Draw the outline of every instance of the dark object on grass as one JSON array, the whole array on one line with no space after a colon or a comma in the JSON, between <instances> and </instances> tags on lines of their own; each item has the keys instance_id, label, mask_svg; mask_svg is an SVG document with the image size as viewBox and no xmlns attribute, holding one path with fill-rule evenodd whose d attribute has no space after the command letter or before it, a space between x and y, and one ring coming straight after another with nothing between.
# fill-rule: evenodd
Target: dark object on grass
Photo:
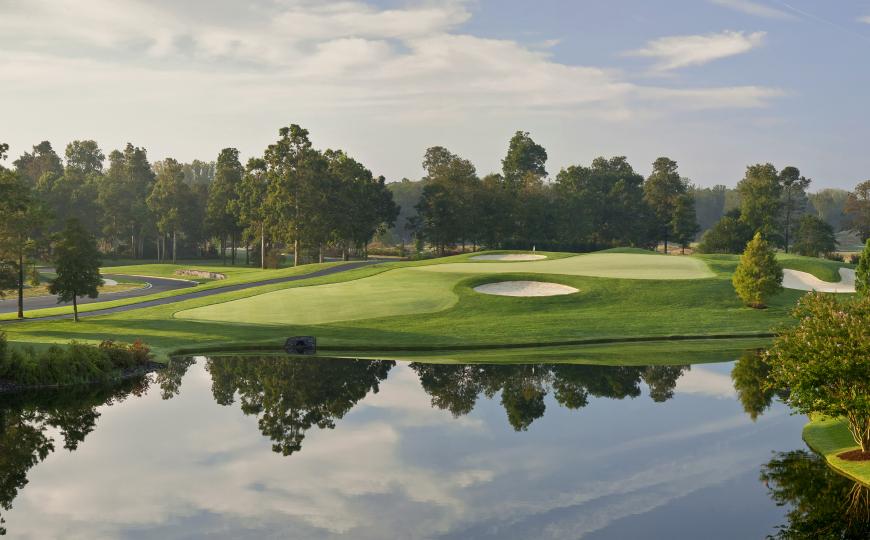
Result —
<instances>
[{"instance_id":1,"label":"dark object on grass","mask_svg":"<svg viewBox=\"0 0 870 540\"><path fill-rule=\"evenodd\" d=\"M307 355L312 355L316 354L316 338L312 336L298 336L288 338L285 343L284 348L288 354Z\"/></svg>"}]
</instances>

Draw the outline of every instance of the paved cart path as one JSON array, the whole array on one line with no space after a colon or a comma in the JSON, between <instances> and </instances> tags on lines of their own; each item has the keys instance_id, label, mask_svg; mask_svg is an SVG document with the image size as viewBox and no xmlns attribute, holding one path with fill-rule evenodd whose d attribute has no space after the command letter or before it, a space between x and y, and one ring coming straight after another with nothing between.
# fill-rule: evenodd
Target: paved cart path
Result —
<instances>
[{"instance_id":1,"label":"paved cart path","mask_svg":"<svg viewBox=\"0 0 870 540\"><path fill-rule=\"evenodd\" d=\"M168 304L267 285L301 280L331 275L382 262L381 260L353 262L331 267L305 274L275 278L253 282L241 283L210 289L192 291L174 296L150 300L128 305L112 307L79 313L79 318L112 314ZM96 299L79 299L79 305L135 296L148 295L164 291L196 286L196 282L147 277L140 277L152 287L103 295ZM68 305L72 303L58 303L55 295L25 298L25 314L30 310ZM0 321L0 324L27 321L59 320L73 317L72 313L67 314ZM0 302L0 313L8 313L17 311L17 298L8 298ZM105 277L114 278L122 277L128 279L133 276L125 276L118 274L105 274Z\"/></svg>"}]
</instances>

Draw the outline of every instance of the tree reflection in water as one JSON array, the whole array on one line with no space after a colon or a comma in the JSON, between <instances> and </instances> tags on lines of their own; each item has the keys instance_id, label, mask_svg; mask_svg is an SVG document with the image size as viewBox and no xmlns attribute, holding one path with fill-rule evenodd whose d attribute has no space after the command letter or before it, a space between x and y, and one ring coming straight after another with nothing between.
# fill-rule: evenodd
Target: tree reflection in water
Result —
<instances>
[{"instance_id":1,"label":"tree reflection in water","mask_svg":"<svg viewBox=\"0 0 870 540\"><path fill-rule=\"evenodd\" d=\"M73 452L94 429L100 414L96 408L122 402L131 395L137 397L145 394L150 387L152 379L144 375L112 384L100 385L80 385L61 388L0 394L0 510L9 511L19 491L28 484L27 474L30 469L47 458L56 448L56 442L49 430L57 430L63 441L63 448ZM182 377L193 360L174 360L169 366L158 373L153 380L160 386L165 399L176 393ZM0 535L6 534L4 517L0 514ZM172 384L176 390L167 393Z\"/></svg>"},{"instance_id":2,"label":"tree reflection in water","mask_svg":"<svg viewBox=\"0 0 870 540\"><path fill-rule=\"evenodd\" d=\"M241 409L245 414L258 416L258 422L261 432L273 441L272 450L288 456L300 450L306 433L310 428L331 429L335 427L335 420L343 417L354 405L371 391L377 393L381 381L385 380L395 361L362 361L343 359L289 359L285 357L228 357L209 357L206 366L212 378L212 392L219 405L232 405L238 392Z\"/></svg>"},{"instance_id":3,"label":"tree reflection in water","mask_svg":"<svg viewBox=\"0 0 870 540\"><path fill-rule=\"evenodd\" d=\"M564 364L528 364L516 365L411 363L410 367L417 373L423 388L431 397L431 402L434 407L449 411L456 417L471 413L480 394L490 399L501 391L501 403L505 410L510 424L517 431L526 431L533 421L543 416L546 408L544 399L551 388L556 402L567 408L578 409L587 406L590 396L617 399L638 397L641 393L640 382L648 384L651 398L656 402L662 402L672 398L676 382L690 366L607 366Z\"/></svg>"},{"instance_id":4,"label":"tree reflection in water","mask_svg":"<svg viewBox=\"0 0 870 540\"><path fill-rule=\"evenodd\" d=\"M787 515L788 523L778 528L777 538L824 540L828 539L859 540L870 538L870 489L838 474L830 468L820 456L806 451L791 451L777 454L761 471L760 478L768 487L771 498L780 506L787 505L791 508Z\"/></svg>"}]
</instances>

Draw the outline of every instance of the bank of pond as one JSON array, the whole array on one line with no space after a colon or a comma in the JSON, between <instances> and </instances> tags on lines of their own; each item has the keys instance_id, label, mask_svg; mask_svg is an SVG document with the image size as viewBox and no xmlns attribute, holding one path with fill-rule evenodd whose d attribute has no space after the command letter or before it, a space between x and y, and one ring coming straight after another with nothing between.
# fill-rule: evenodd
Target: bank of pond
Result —
<instances>
[{"instance_id":1,"label":"bank of pond","mask_svg":"<svg viewBox=\"0 0 870 540\"><path fill-rule=\"evenodd\" d=\"M732 363L662 366L612 366L565 364L455 364L267 356L176 357L164 369L115 381L0 393L0 524L15 538L219 535L265 536L291 530L301 538L355 538L412 537L477 538L581 537L585 538L668 537L743 538L770 535L788 538L865 538L870 532L870 488L834 472L821 456L807 450L800 436L806 418L794 415L765 388L753 386L752 354Z\"/></svg>"}]
</instances>

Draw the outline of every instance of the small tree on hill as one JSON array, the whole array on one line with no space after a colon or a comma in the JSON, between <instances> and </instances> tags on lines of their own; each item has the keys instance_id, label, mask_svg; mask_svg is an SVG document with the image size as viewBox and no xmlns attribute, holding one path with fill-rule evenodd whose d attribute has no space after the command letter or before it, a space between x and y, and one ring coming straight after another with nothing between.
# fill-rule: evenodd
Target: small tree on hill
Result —
<instances>
[{"instance_id":1,"label":"small tree on hill","mask_svg":"<svg viewBox=\"0 0 870 540\"><path fill-rule=\"evenodd\" d=\"M694 239L700 228L697 221L694 198L688 194L684 194L677 199L672 218L671 225L673 232L673 237L679 244L681 248L681 253L685 253L685 249Z\"/></svg>"},{"instance_id":2,"label":"small tree on hill","mask_svg":"<svg viewBox=\"0 0 870 540\"><path fill-rule=\"evenodd\" d=\"M870 296L870 239L868 239L859 259L856 271L856 292L860 295L865 297Z\"/></svg>"},{"instance_id":3,"label":"small tree on hill","mask_svg":"<svg viewBox=\"0 0 870 540\"><path fill-rule=\"evenodd\" d=\"M865 296L857 301L840 301L832 295L810 293L801 299L792 315L799 321L797 325L781 333L768 353L771 366L770 382L773 386L788 390L786 402L800 414L819 414L834 418L845 417L852 436L863 452L870 452L870 362L866 361L870 353L870 326L866 323L870 315L870 297Z\"/></svg>"},{"instance_id":4,"label":"small tree on hill","mask_svg":"<svg viewBox=\"0 0 870 540\"><path fill-rule=\"evenodd\" d=\"M774 253L766 241L762 240L761 233L757 232L753 238L747 245L733 276L732 282L738 295L746 305L755 308L763 308L767 299L782 290L783 271L776 259Z\"/></svg>"},{"instance_id":5,"label":"small tree on hill","mask_svg":"<svg viewBox=\"0 0 870 540\"><path fill-rule=\"evenodd\" d=\"M102 284L99 269L101 263L100 256L95 240L85 229L78 220L72 219L67 222L65 229L61 233L55 248L55 267L57 276L50 286L49 291L53 294L58 295L58 303L73 301L74 319L78 323L77 298L87 296L94 299L99 295L98 287Z\"/></svg>"}]
</instances>

